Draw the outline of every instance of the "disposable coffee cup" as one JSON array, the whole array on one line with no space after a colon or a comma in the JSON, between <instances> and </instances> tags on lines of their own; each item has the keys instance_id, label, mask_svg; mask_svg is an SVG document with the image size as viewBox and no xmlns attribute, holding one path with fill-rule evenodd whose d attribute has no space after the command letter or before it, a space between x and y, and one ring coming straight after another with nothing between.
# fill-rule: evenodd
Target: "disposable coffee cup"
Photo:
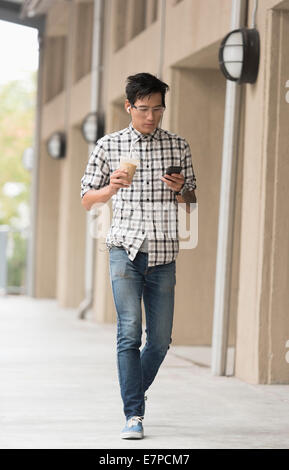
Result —
<instances>
[{"instance_id":1,"label":"disposable coffee cup","mask_svg":"<svg viewBox=\"0 0 289 470\"><path fill-rule=\"evenodd\" d=\"M120 169L126 169L128 172L128 178L131 183L132 181L136 170L139 165L139 160L134 158L120 157Z\"/></svg>"}]
</instances>

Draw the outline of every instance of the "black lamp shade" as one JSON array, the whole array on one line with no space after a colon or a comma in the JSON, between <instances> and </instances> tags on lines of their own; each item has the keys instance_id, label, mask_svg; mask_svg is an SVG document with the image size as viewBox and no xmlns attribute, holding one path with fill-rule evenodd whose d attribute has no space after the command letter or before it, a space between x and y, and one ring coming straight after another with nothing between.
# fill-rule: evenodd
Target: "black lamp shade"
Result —
<instances>
[{"instance_id":1,"label":"black lamp shade","mask_svg":"<svg viewBox=\"0 0 289 470\"><path fill-rule=\"evenodd\" d=\"M84 119L82 123L82 134L85 140L89 143L96 143L98 139L102 137L104 134L104 119L102 115L100 113L96 112L90 112Z\"/></svg>"},{"instance_id":2,"label":"black lamp shade","mask_svg":"<svg viewBox=\"0 0 289 470\"><path fill-rule=\"evenodd\" d=\"M219 64L222 72L227 79L239 83L255 83L258 74L260 50L260 40L258 31L255 29L242 28L231 31L222 41L219 51Z\"/></svg>"},{"instance_id":3,"label":"black lamp shade","mask_svg":"<svg viewBox=\"0 0 289 470\"><path fill-rule=\"evenodd\" d=\"M47 150L49 155L53 158L57 159L65 157L66 147L66 141L65 134L61 132L54 132L49 138L47 142Z\"/></svg>"}]
</instances>

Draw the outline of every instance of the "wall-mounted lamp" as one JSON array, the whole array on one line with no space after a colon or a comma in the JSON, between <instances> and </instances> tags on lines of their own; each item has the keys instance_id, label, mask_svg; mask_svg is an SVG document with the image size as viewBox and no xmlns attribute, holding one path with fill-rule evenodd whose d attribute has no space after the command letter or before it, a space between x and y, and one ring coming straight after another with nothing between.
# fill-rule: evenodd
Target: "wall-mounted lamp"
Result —
<instances>
[{"instance_id":1,"label":"wall-mounted lamp","mask_svg":"<svg viewBox=\"0 0 289 470\"><path fill-rule=\"evenodd\" d=\"M99 113L95 112L91 112L83 119L81 130L82 130L82 134L85 140L89 143L96 143L98 139L100 139L104 134L104 120L103 116Z\"/></svg>"},{"instance_id":2,"label":"wall-mounted lamp","mask_svg":"<svg viewBox=\"0 0 289 470\"><path fill-rule=\"evenodd\" d=\"M260 49L259 32L255 29L242 28L231 31L222 41L219 51L219 62L221 70L226 78L229 80L235 81L240 84L243 83L254 83L257 79L259 63Z\"/></svg>"},{"instance_id":3,"label":"wall-mounted lamp","mask_svg":"<svg viewBox=\"0 0 289 470\"><path fill-rule=\"evenodd\" d=\"M60 132L54 132L49 138L47 142L47 150L49 155L53 158L57 159L65 157L66 147L66 138L64 133Z\"/></svg>"}]
</instances>

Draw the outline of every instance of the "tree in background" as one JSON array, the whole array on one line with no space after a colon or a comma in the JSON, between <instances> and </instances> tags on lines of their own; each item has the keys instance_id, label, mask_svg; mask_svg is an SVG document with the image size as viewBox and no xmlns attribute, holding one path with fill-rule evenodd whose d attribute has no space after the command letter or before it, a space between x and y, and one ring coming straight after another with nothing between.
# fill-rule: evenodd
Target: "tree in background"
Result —
<instances>
[{"instance_id":1,"label":"tree in background","mask_svg":"<svg viewBox=\"0 0 289 470\"><path fill-rule=\"evenodd\" d=\"M0 137L0 225L7 225L13 229L26 228L22 212L29 212L29 207L31 176L30 172L23 167L22 160L23 153L26 148L32 146L34 125L36 90L36 81L37 73L33 72L29 80L12 81L0 87L0 126L1 130ZM25 278L26 258L26 239L22 237L20 233L14 233L13 239L9 239L10 246L8 250L8 286L22 286ZM14 192L10 191L14 186Z\"/></svg>"}]
</instances>

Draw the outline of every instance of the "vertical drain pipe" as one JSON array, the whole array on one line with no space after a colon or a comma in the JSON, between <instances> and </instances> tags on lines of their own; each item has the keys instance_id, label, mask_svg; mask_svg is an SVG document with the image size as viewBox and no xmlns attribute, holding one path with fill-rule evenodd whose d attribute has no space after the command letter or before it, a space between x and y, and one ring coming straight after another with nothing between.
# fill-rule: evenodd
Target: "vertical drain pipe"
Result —
<instances>
[{"instance_id":1,"label":"vertical drain pipe","mask_svg":"<svg viewBox=\"0 0 289 470\"><path fill-rule=\"evenodd\" d=\"M234 211L235 206L237 173L238 142L240 122L240 110L242 87L235 82L227 80L226 85L226 93L224 127L220 200L219 215L216 269L213 324L212 345L212 356L211 371L213 375L225 375L226 370L228 339L229 315L229 311L231 284L233 245ZM232 0L231 27L232 30L241 28L246 24L247 8L247 0Z\"/></svg>"},{"instance_id":2,"label":"vertical drain pipe","mask_svg":"<svg viewBox=\"0 0 289 470\"><path fill-rule=\"evenodd\" d=\"M160 51L159 58L158 73L157 77L161 80L162 79L163 71L164 54L165 40L165 32L166 12L166 0L160 0L162 1L161 6L160 27Z\"/></svg>"},{"instance_id":3,"label":"vertical drain pipe","mask_svg":"<svg viewBox=\"0 0 289 470\"><path fill-rule=\"evenodd\" d=\"M100 75L102 70L101 61L102 29L104 5L103 0L94 0L94 9L92 55L91 84L91 98L90 111L95 112L99 110L100 100L100 86L101 80ZM95 247L95 240L90 233L91 213L87 210L86 217L86 241L85 264L85 297L78 307L78 317L83 320L87 311L92 306L93 300L94 275ZM88 151L88 155L89 157L95 146L94 144L89 144Z\"/></svg>"}]
</instances>

